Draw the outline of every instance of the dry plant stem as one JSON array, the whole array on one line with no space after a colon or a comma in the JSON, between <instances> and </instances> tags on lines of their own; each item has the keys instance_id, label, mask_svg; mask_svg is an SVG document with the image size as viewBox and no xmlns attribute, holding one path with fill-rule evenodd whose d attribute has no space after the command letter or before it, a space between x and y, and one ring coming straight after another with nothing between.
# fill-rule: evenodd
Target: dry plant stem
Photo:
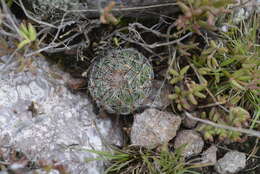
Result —
<instances>
[{"instance_id":1,"label":"dry plant stem","mask_svg":"<svg viewBox=\"0 0 260 174\"><path fill-rule=\"evenodd\" d=\"M174 49L170 46L172 45L168 45L168 51L169 57L173 59L172 61L174 64L176 57L175 55L174 58L172 54L173 50ZM170 33L172 29L175 25L174 23L170 25L167 30L167 34L165 35L170 36ZM168 37L166 37L166 41L169 42L170 40L170 38Z\"/></svg>"},{"instance_id":2,"label":"dry plant stem","mask_svg":"<svg viewBox=\"0 0 260 174\"><path fill-rule=\"evenodd\" d=\"M114 8L110 11L113 12L121 12L128 11L126 12L130 11L143 10L151 9L152 8L167 7L172 6L176 6L179 4L175 3L168 3L164 4L150 5L137 7L121 8ZM100 9L88 9L86 10L70 10L67 12L100 12ZM20 1L22 0L18 0Z\"/></svg>"},{"instance_id":3,"label":"dry plant stem","mask_svg":"<svg viewBox=\"0 0 260 174\"><path fill-rule=\"evenodd\" d=\"M139 23L134 23L130 24L130 27L134 27L132 28L137 27L143 29L156 35L156 36L168 38L173 38L174 36L175 35L171 35L167 33L168 34L164 34L155 30L149 28Z\"/></svg>"},{"instance_id":4,"label":"dry plant stem","mask_svg":"<svg viewBox=\"0 0 260 174\"><path fill-rule=\"evenodd\" d=\"M179 42L180 42L193 34L194 33L190 32L189 33L178 39L168 42L162 43L158 43L150 44L150 45L145 43L141 43L132 39L124 37L125 36L119 35L118 36L125 40L129 41L129 42L137 44L143 47L149 48L152 49L159 47L166 46L178 43Z\"/></svg>"},{"instance_id":5,"label":"dry plant stem","mask_svg":"<svg viewBox=\"0 0 260 174\"><path fill-rule=\"evenodd\" d=\"M205 88L207 92L212 98L216 105L218 106L225 111L229 113L229 110L225 108L225 107L220 104L222 103L219 103L215 97L207 87ZM201 85L202 84L203 86L203 81L202 81L200 76L198 72L197 71L197 70L193 64L189 62L190 65L198 78Z\"/></svg>"},{"instance_id":6,"label":"dry plant stem","mask_svg":"<svg viewBox=\"0 0 260 174\"><path fill-rule=\"evenodd\" d=\"M161 91L167 80L167 77L170 67L172 67L172 65L174 62L176 55L176 50L174 50L174 53L172 57L171 58L171 62L169 64L169 68L167 69L166 76L165 76L163 81L160 87L157 92L154 100L152 105L154 105L154 104L156 100L160 95Z\"/></svg>"},{"instance_id":7,"label":"dry plant stem","mask_svg":"<svg viewBox=\"0 0 260 174\"><path fill-rule=\"evenodd\" d=\"M141 46L147 51L161 58L158 54L155 53L149 48L145 46L148 44L144 44L129 38L125 37L124 34L118 33L116 33L115 36L117 36L126 41L136 44Z\"/></svg>"},{"instance_id":8,"label":"dry plant stem","mask_svg":"<svg viewBox=\"0 0 260 174\"><path fill-rule=\"evenodd\" d=\"M5 17L11 22L12 26L8 26L8 24L6 24L8 27L9 28L17 33L19 33L19 31L18 26L17 28L18 23L17 21L13 21L16 19L12 17L11 14L11 13L8 8L5 2L3 1L5 0L1 0L1 4L3 9L4 14L5 12ZM13 30L14 29L16 30Z\"/></svg>"},{"instance_id":9,"label":"dry plant stem","mask_svg":"<svg viewBox=\"0 0 260 174\"><path fill-rule=\"evenodd\" d=\"M254 136L260 138L260 131L251 130L247 129L234 127L225 125L218 124L211 121L198 118L197 118L193 116L189 112L185 111L184 114L189 118L193 120L198 121L205 124L215 127L229 130L234 131L235 131L246 134L249 136Z\"/></svg>"},{"instance_id":10,"label":"dry plant stem","mask_svg":"<svg viewBox=\"0 0 260 174\"><path fill-rule=\"evenodd\" d=\"M248 157L247 160L248 160L252 157L256 156L256 154L258 151L260 147L258 146L259 142L259 138L258 137L255 141L255 144L252 150L251 151L251 152Z\"/></svg>"},{"instance_id":11,"label":"dry plant stem","mask_svg":"<svg viewBox=\"0 0 260 174\"><path fill-rule=\"evenodd\" d=\"M56 26L46 22L38 20L37 19L33 17L29 14L28 13L25 7L24 6L23 2L21 1L23 0L19 0L20 5L24 12L27 17L32 20L36 22L37 23L48 26L48 27L55 28L59 28L57 27Z\"/></svg>"},{"instance_id":12,"label":"dry plant stem","mask_svg":"<svg viewBox=\"0 0 260 174\"><path fill-rule=\"evenodd\" d=\"M0 34L3 35L17 39L18 39L20 38L16 35L15 35L12 33L7 32L3 30L0 30Z\"/></svg>"},{"instance_id":13,"label":"dry plant stem","mask_svg":"<svg viewBox=\"0 0 260 174\"><path fill-rule=\"evenodd\" d=\"M197 107L201 109L205 108L217 106L227 103L225 102L217 102L215 103L208 104L206 105L199 106Z\"/></svg>"},{"instance_id":14,"label":"dry plant stem","mask_svg":"<svg viewBox=\"0 0 260 174\"><path fill-rule=\"evenodd\" d=\"M83 42L82 42L78 44L70 46L68 46L64 43L80 35L82 33L77 33L71 37L68 38L62 42L54 44L55 43L52 43L45 47L33 52L26 54L25 57L29 57L40 53L44 51L48 52L49 53L55 53L67 50L78 47L79 46L81 46L87 43ZM54 48L59 46L63 45L65 46L61 48Z\"/></svg>"}]
</instances>

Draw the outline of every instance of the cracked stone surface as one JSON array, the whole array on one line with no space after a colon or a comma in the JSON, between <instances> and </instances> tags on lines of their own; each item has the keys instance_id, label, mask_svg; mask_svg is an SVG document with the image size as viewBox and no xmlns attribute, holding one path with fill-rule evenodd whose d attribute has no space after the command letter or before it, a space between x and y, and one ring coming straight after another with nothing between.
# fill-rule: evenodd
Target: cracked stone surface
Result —
<instances>
[{"instance_id":1,"label":"cracked stone surface","mask_svg":"<svg viewBox=\"0 0 260 174\"><path fill-rule=\"evenodd\" d=\"M220 174L234 174L240 171L245 168L246 164L246 155L243 153L236 151L230 151L225 154L224 157L218 160L214 167L216 171Z\"/></svg>"},{"instance_id":2,"label":"cracked stone surface","mask_svg":"<svg viewBox=\"0 0 260 174\"><path fill-rule=\"evenodd\" d=\"M197 126L197 121L195 120L193 120L189 118L184 114L182 115L184 119L183 120L183 125L185 128L189 128L190 129L195 128L196 124ZM199 113L191 113L192 115L196 117L198 114Z\"/></svg>"},{"instance_id":3,"label":"cracked stone surface","mask_svg":"<svg viewBox=\"0 0 260 174\"><path fill-rule=\"evenodd\" d=\"M171 113L165 112L160 111L156 109L146 109L143 113L134 115L134 121L131 133L131 140L132 144L146 147L150 148L166 143L176 136L176 131L178 130L181 123L181 118Z\"/></svg>"},{"instance_id":4,"label":"cracked stone surface","mask_svg":"<svg viewBox=\"0 0 260 174\"><path fill-rule=\"evenodd\" d=\"M210 165L214 165L217 161L217 147L214 145L211 146L206 150L202 153L202 163L204 163Z\"/></svg>"},{"instance_id":5,"label":"cracked stone surface","mask_svg":"<svg viewBox=\"0 0 260 174\"><path fill-rule=\"evenodd\" d=\"M110 119L98 119L92 111L92 105L86 95L82 94L72 94L66 87L66 81L70 78L68 74L62 72L56 67L50 65L43 57L34 57L31 61L28 59L24 61L26 65L21 73L17 71L19 64L16 57L10 58L8 55L1 57L2 62L0 66L0 144L1 148L12 147L17 150L23 152L30 160L45 160L50 161L54 160L68 167L70 174L98 174L103 172L103 163L99 162L85 163L84 159L96 157L95 155L81 150L88 149L105 150L101 137L105 137L112 143L120 145L122 140L121 134L118 128L114 127Z\"/></svg>"},{"instance_id":6,"label":"cracked stone surface","mask_svg":"<svg viewBox=\"0 0 260 174\"><path fill-rule=\"evenodd\" d=\"M183 156L188 157L199 154L202 150L204 145L204 142L200 135L200 134L193 130L182 130L178 132L174 142L174 148L178 148L182 146L186 145L184 149L183 150Z\"/></svg>"}]
</instances>

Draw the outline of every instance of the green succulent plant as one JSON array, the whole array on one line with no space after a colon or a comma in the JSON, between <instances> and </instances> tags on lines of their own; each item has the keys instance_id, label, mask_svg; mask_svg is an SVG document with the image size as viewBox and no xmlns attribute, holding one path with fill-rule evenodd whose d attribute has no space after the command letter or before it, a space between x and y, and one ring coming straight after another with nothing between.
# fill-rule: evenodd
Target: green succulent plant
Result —
<instances>
[{"instance_id":1,"label":"green succulent plant","mask_svg":"<svg viewBox=\"0 0 260 174\"><path fill-rule=\"evenodd\" d=\"M180 112L181 111L185 109L190 110L192 110L193 106L199 105L198 104L198 99L202 99L206 98L206 95L202 93L205 89L205 85L198 84L191 80L185 77L186 74L189 69L189 66L184 66L179 72L173 69L169 70L170 77L169 82L170 84L175 85L173 93L168 96L173 102L177 104L177 108Z\"/></svg>"},{"instance_id":2,"label":"green succulent plant","mask_svg":"<svg viewBox=\"0 0 260 174\"><path fill-rule=\"evenodd\" d=\"M145 98L149 96L151 90L153 74L153 69L148 60L141 54L137 51L133 49L120 49L109 51L105 56L101 58L93 64L89 77L89 82L88 87L91 95L98 105L102 107L106 110L112 113L126 114L130 113L141 106Z\"/></svg>"},{"instance_id":3,"label":"green succulent plant","mask_svg":"<svg viewBox=\"0 0 260 174\"><path fill-rule=\"evenodd\" d=\"M196 33L201 34L200 29L215 30L216 30L215 21L216 23L217 18L220 14L227 13L227 11L225 8L229 5L233 4L236 1L232 0L177 0L177 3L183 13L183 15L179 16L175 23L178 29L182 31L190 30L191 31L198 32Z\"/></svg>"},{"instance_id":4,"label":"green succulent plant","mask_svg":"<svg viewBox=\"0 0 260 174\"><path fill-rule=\"evenodd\" d=\"M231 107L229 110L229 114L225 114L224 111L220 110L215 107L213 107L207 115L205 112L200 116L203 118L207 118L213 121L222 125L227 125L237 127L244 127L244 128L248 127L248 123L250 118L250 114L244 109L240 107ZM237 142L242 140L242 135L240 132L227 130L226 129L218 128L208 125L203 125L205 124L201 125L196 129L199 131L203 134L205 139L212 141L214 140L214 137L218 137L221 141L227 139L232 141Z\"/></svg>"}]
</instances>

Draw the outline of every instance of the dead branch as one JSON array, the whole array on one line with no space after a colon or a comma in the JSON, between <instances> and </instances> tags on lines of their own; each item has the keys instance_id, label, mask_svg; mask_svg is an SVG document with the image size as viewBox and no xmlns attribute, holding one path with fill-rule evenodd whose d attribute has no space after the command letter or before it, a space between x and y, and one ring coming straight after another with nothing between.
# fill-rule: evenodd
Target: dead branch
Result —
<instances>
[{"instance_id":1,"label":"dead branch","mask_svg":"<svg viewBox=\"0 0 260 174\"><path fill-rule=\"evenodd\" d=\"M198 118L197 118L193 116L189 112L185 111L184 114L189 118L196 121L209 125L215 127L224 129L232 131L234 131L246 134L249 136L254 136L260 138L260 131L257 131L248 129L240 128L224 125L218 124L211 121Z\"/></svg>"}]
</instances>

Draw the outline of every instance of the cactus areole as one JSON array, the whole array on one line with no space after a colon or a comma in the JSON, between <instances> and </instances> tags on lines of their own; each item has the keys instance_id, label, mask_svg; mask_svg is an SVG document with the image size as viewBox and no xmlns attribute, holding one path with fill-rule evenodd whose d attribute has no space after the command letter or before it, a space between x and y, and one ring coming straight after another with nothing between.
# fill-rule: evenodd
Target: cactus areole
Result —
<instances>
[{"instance_id":1,"label":"cactus areole","mask_svg":"<svg viewBox=\"0 0 260 174\"><path fill-rule=\"evenodd\" d=\"M151 85L153 77L153 71L152 67L149 62L142 54L135 50L131 49L121 49L119 50L113 50L108 52L105 56L94 62L89 76L89 82L88 87L91 95L96 102L98 106L102 107L110 113L114 113L126 115L132 112L136 109L142 106L145 98L148 97L151 91Z\"/></svg>"}]
</instances>

